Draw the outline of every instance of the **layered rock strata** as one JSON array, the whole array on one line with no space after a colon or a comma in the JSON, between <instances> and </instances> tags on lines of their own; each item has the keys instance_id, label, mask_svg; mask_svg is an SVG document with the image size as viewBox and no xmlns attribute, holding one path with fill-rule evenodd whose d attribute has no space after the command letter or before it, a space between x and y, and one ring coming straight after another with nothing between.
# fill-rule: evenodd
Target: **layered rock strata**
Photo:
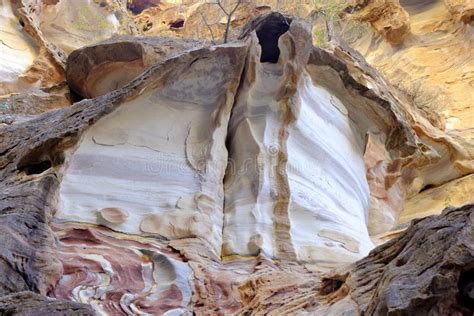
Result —
<instances>
[{"instance_id":1,"label":"layered rock strata","mask_svg":"<svg viewBox=\"0 0 474 316\"><path fill-rule=\"evenodd\" d=\"M304 23L276 12L253 20L244 31L241 41L156 57L159 62L127 84L119 70L104 80L98 96L1 129L0 138L0 209L1 222L0 267L0 310L21 313L14 303L25 297L25 314L36 306L39 314L67 312L113 314L210 313L309 313L313 314L460 313L469 312L472 275L472 206L446 210L442 216L417 221L397 238L367 254L372 247L370 236L395 227L405 196L413 196L423 188L469 175L474 170L472 148L466 140L443 132L424 118L405 96L394 89L352 49L334 43L325 49L312 47L309 29ZM73 53L93 60L94 52L111 49L110 43ZM100 64L109 60L112 66L134 64L134 58L121 60L106 52ZM95 64L90 67L74 68L78 78L86 78ZM115 91L111 79L126 85ZM85 79L76 86L92 90ZM338 269L323 275L321 271L333 267Z\"/></svg>"},{"instance_id":2,"label":"layered rock strata","mask_svg":"<svg viewBox=\"0 0 474 316\"><path fill-rule=\"evenodd\" d=\"M227 164L225 141L230 113L239 82L247 47L240 43L214 49L197 50L175 59L177 66L170 62L152 68L147 74L141 85L132 88L137 94L128 98L124 105L102 119L84 134L81 142L70 158L68 168L61 185L58 219L101 223L116 230L134 234L144 233L156 235L169 239L196 237L208 242L216 253L220 254L224 197L222 182ZM103 215L103 208L117 208L128 215L121 223L108 221Z\"/></svg>"}]
</instances>

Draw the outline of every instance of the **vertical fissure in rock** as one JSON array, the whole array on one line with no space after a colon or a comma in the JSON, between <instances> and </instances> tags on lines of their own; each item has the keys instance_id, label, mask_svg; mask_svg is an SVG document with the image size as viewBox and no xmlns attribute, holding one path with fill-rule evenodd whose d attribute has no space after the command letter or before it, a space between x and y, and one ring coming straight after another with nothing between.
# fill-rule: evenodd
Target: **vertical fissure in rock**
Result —
<instances>
[{"instance_id":1,"label":"vertical fissure in rock","mask_svg":"<svg viewBox=\"0 0 474 316\"><path fill-rule=\"evenodd\" d=\"M293 95L284 83L291 82L295 84L294 73L286 71L284 61L277 63L280 55L278 44L280 36L289 30L290 20L277 12L255 19L250 28L244 31L243 39L256 31L259 42L252 40L245 71L238 90L237 97L229 123L227 145L229 153L229 162L224 182L225 198L224 205L225 213L222 252L223 256L234 254L255 255L262 252L271 257L296 260L296 251L292 241L289 211L290 203L290 188L287 170L287 152L288 126L294 119L290 107ZM245 147L242 141L243 137L246 141Z\"/></svg>"}]
</instances>

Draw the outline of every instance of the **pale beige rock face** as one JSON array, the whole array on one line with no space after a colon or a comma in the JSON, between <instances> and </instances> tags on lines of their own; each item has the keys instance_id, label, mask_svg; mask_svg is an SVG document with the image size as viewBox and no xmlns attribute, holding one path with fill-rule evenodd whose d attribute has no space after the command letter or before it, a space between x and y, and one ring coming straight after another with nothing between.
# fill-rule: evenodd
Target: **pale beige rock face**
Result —
<instances>
[{"instance_id":1,"label":"pale beige rock face","mask_svg":"<svg viewBox=\"0 0 474 316\"><path fill-rule=\"evenodd\" d=\"M11 2L10 0L1 0L0 3L0 82L0 96L15 92L24 91L35 88L35 84L28 81L21 77L33 63L39 53L39 48L35 43L26 33L22 31L18 19L14 14Z\"/></svg>"},{"instance_id":2,"label":"pale beige rock face","mask_svg":"<svg viewBox=\"0 0 474 316\"><path fill-rule=\"evenodd\" d=\"M0 61L0 96L36 90L40 88L51 88L63 82L67 56L72 51L83 46L98 42L120 34L136 34L137 30L127 12L125 2L117 0L94 1L84 0L73 1L68 0L52 1L30 0L0 1L0 23L2 31L0 35L0 46L2 57Z\"/></svg>"},{"instance_id":3,"label":"pale beige rock face","mask_svg":"<svg viewBox=\"0 0 474 316\"><path fill-rule=\"evenodd\" d=\"M411 34L406 37L402 46L395 48L384 40L375 40L376 35L366 34L353 44L365 57L367 61L383 73L389 82L405 93L414 108L407 104L404 111L411 113L408 122L429 147L438 151L435 155L426 155L413 163L417 166L414 181L406 193L409 198L399 220L404 223L411 219L441 212L451 198L458 206L471 200L462 193L474 189L470 180L457 178L472 172L474 140L473 127L474 118L472 86L474 70L472 60L473 43L472 28L469 24L469 2L455 1L403 1L402 6L410 15ZM430 167L425 165L426 161L433 161L437 157L445 156L439 163ZM374 176L377 170L375 162L371 161L368 177ZM382 190L382 194L389 202L390 191ZM427 185L435 187L416 194ZM374 227L382 228L376 223L384 220L380 218L374 222ZM367 159L372 160L376 158L369 153ZM384 203L376 207L382 209L388 204ZM378 215L384 217L389 213L384 211ZM373 232L377 234L383 232L379 229Z\"/></svg>"},{"instance_id":4,"label":"pale beige rock face","mask_svg":"<svg viewBox=\"0 0 474 316\"><path fill-rule=\"evenodd\" d=\"M222 182L227 162L227 153L225 142L229 117L243 64L242 56L247 48L242 43L231 46L208 50L187 64L180 65L166 74L149 74L150 78L145 86L141 87L138 96L129 100L113 113L103 118L85 134L81 143L74 153L62 183L60 194L60 210L57 216L61 220L97 223L96 208L121 208L130 215L123 223L113 223L113 229L133 234L147 233L161 236L168 239L196 237L208 242L216 254L220 253L224 196Z\"/></svg>"},{"instance_id":5,"label":"pale beige rock face","mask_svg":"<svg viewBox=\"0 0 474 316\"><path fill-rule=\"evenodd\" d=\"M457 207L472 203L474 203L474 196L473 192L474 186L474 173L466 176L449 182L440 186L424 190L406 201L402 212L398 221L401 224L408 224L411 220L432 215L439 215L446 207L451 206Z\"/></svg>"},{"instance_id":6,"label":"pale beige rock face","mask_svg":"<svg viewBox=\"0 0 474 316\"><path fill-rule=\"evenodd\" d=\"M386 41L392 45L397 45L401 44L410 32L410 17L406 10L401 6L399 0L372 0L359 3L353 7L356 13L355 18L360 21L369 22L377 33L381 35Z\"/></svg>"},{"instance_id":7,"label":"pale beige rock face","mask_svg":"<svg viewBox=\"0 0 474 316\"><path fill-rule=\"evenodd\" d=\"M445 0L446 5L448 9L455 19L463 22L472 26L474 26L474 2L470 0Z\"/></svg>"},{"instance_id":8,"label":"pale beige rock face","mask_svg":"<svg viewBox=\"0 0 474 316\"><path fill-rule=\"evenodd\" d=\"M472 61L472 53L474 46L472 27L457 19L453 19L448 7L442 0L426 2L407 1L403 8L410 14L411 24L411 34L405 40L403 45L395 48L384 41L372 41L372 35L368 34L364 36L353 45L364 55L368 62L382 72L391 83L402 90L412 99L414 104L434 125L453 133L459 134L473 141L472 125L474 120L472 85L474 78L474 65Z\"/></svg>"},{"instance_id":9,"label":"pale beige rock face","mask_svg":"<svg viewBox=\"0 0 474 316\"><path fill-rule=\"evenodd\" d=\"M82 0L60 0L56 4L44 5L41 16L41 29L47 39L68 54L74 50L88 45L102 41L122 32L123 30L122 19L118 13L127 14L118 1L102 1L106 4L102 7L98 1Z\"/></svg>"}]
</instances>

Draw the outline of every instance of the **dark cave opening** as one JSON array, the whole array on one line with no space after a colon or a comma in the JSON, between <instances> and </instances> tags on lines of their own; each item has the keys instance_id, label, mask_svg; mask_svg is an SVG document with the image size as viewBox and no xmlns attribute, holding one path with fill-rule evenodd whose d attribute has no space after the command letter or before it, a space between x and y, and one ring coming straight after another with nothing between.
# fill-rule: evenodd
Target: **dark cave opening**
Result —
<instances>
[{"instance_id":1,"label":"dark cave opening","mask_svg":"<svg viewBox=\"0 0 474 316\"><path fill-rule=\"evenodd\" d=\"M458 295L458 301L460 305L466 307L470 310L474 311L474 269L472 269L467 271L461 272L458 283L459 294Z\"/></svg>"},{"instance_id":2,"label":"dark cave opening","mask_svg":"<svg viewBox=\"0 0 474 316\"><path fill-rule=\"evenodd\" d=\"M178 19L169 23L169 27L172 29L176 29L184 27L184 24L185 20L181 18Z\"/></svg>"},{"instance_id":3,"label":"dark cave opening","mask_svg":"<svg viewBox=\"0 0 474 316\"><path fill-rule=\"evenodd\" d=\"M24 172L28 175L39 174L40 174L52 167L52 165L51 161L47 160L36 163L34 163L27 165L21 167L20 170Z\"/></svg>"},{"instance_id":4,"label":"dark cave opening","mask_svg":"<svg viewBox=\"0 0 474 316\"><path fill-rule=\"evenodd\" d=\"M27 175L33 175L40 174L56 166L58 166L64 163L65 157L63 152L65 144L67 144L71 139L71 137L66 137L62 140L58 141L57 139L53 139L33 149L27 154L21 158L17 165L17 169L21 172L23 172ZM69 147L68 145L65 147Z\"/></svg>"},{"instance_id":5,"label":"dark cave opening","mask_svg":"<svg viewBox=\"0 0 474 316\"><path fill-rule=\"evenodd\" d=\"M281 35L288 31L292 20L280 14L274 14L266 19L257 29L256 32L261 48L261 55L260 62L277 63L279 58L280 52L278 45L278 41Z\"/></svg>"},{"instance_id":6,"label":"dark cave opening","mask_svg":"<svg viewBox=\"0 0 474 316\"><path fill-rule=\"evenodd\" d=\"M131 1L127 1L127 9L131 11L134 14L139 14L143 11L147 9L152 7L156 7L160 5L161 0L133 0Z\"/></svg>"},{"instance_id":7,"label":"dark cave opening","mask_svg":"<svg viewBox=\"0 0 474 316\"><path fill-rule=\"evenodd\" d=\"M322 285L319 291L319 294L325 296L335 292L341 288L345 281L334 278L326 278L322 280Z\"/></svg>"}]
</instances>

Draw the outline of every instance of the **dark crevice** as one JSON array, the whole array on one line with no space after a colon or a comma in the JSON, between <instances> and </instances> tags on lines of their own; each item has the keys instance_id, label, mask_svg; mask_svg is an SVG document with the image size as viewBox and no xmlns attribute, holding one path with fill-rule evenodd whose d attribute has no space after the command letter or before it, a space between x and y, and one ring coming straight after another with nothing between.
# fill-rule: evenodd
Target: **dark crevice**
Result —
<instances>
[{"instance_id":1,"label":"dark crevice","mask_svg":"<svg viewBox=\"0 0 474 316\"><path fill-rule=\"evenodd\" d=\"M52 167L52 165L51 161L47 160L39 162L24 166L23 166L20 170L24 172L28 175L38 174L42 173Z\"/></svg>"},{"instance_id":2,"label":"dark crevice","mask_svg":"<svg viewBox=\"0 0 474 316\"><path fill-rule=\"evenodd\" d=\"M139 14L143 11L149 8L159 6L161 1L159 0L130 0L132 1L127 1L127 9L134 13L135 14Z\"/></svg>"},{"instance_id":3,"label":"dark crevice","mask_svg":"<svg viewBox=\"0 0 474 316\"><path fill-rule=\"evenodd\" d=\"M319 294L324 296L329 295L338 291L344 284L347 278L347 275L337 275L330 278L323 278L322 280L322 284L319 290Z\"/></svg>"},{"instance_id":4,"label":"dark crevice","mask_svg":"<svg viewBox=\"0 0 474 316\"><path fill-rule=\"evenodd\" d=\"M465 271L461 273L459 278L458 285L459 292L458 297L458 303L464 307L468 308L469 310L474 311L474 269L470 269L472 270Z\"/></svg>"},{"instance_id":5,"label":"dark crevice","mask_svg":"<svg viewBox=\"0 0 474 316\"><path fill-rule=\"evenodd\" d=\"M261 55L260 62L277 63L279 58L280 52L278 45L278 41L280 36L289 30L291 20L284 16L280 14L277 14L270 16L262 23L257 27L256 32L262 50Z\"/></svg>"},{"instance_id":6,"label":"dark crevice","mask_svg":"<svg viewBox=\"0 0 474 316\"><path fill-rule=\"evenodd\" d=\"M52 139L40 145L33 149L27 154L21 158L17 165L17 169L21 172L23 172L27 175L31 175L40 174L52 168L60 165L64 163L65 157L63 152L65 147L70 147L70 143L73 137L66 137L61 140L56 139Z\"/></svg>"},{"instance_id":7,"label":"dark crevice","mask_svg":"<svg viewBox=\"0 0 474 316\"><path fill-rule=\"evenodd\" d=\"M71 103L76 103L81 101L85 99L85 98L80 95L71 89L70 88L69 96L70 94Z\"/></svg>"},{"instance_id":8,"label":"dark crevice","mask_svg":"<svg viewBox=\"0 0 474 316\"><path fill-rule=\"evenodd\" d=\"M433 188L437 186L433 184L427 184L429 185L425 185L419 192L419 193L423 193L422 192Z\"/></svg>"},{"instance_id":9,"label":"dark crevice","mask_svg":"<svg viewBox=\"0 0 474 316\"><path fill-rule=\"evenodd\" d=\"M176 29L184 27L184 24L185 20L180 18L176 20L169 23L169 25L170 29Z\"/></svg>"},{"instance_id":10,"label":"dark crevice","mask_svg":"<svg viewBox=\"0 0 474 316\"><path fill-rule=\"evenodd\" d=\"M400 267L406 264L407 262L405 258L403 257L398 259L397 259L395 263L395 266Z\"/></svg>"}]
</instances>

